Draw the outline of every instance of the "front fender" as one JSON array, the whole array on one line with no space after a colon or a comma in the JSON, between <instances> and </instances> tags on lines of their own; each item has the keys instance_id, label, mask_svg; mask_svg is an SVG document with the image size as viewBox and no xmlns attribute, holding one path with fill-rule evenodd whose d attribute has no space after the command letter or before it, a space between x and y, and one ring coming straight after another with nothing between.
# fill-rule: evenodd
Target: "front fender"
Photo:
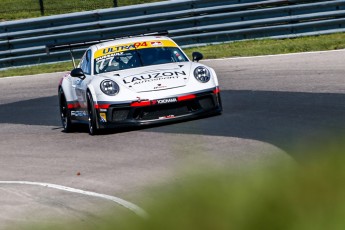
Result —
<instances>
[{"instance_id":1,"label":"front fender","mask_svg":"<svg viewBox=\"0 0 345 230\"><path fill-rule=\"evenodd\" d=\"M69 74L65 74L60 81L59 85L59 89L61 87L63 90L66 100L67 101L76 101L77 99L77 98L73 90L71 89L73 89L71 76Z\"/></svg>"},{"instance_id":2,"label":"front fender","mask_svg":"<svg viewBox=\"0 0 345 230\"><path fill-rule=\"evenodd\" d=\"M212 77L213 75L213 79L215 86L219 86L218 78L216 73L214 69L209 67L208 68L211 72Z\"/></svg>"},{"instance_id":3,"label":"front fender","mask_svg":"<svg viewBox=\"0 0 345 230\"><path fill-rule=\"evenodd\" d=\"M89 84L87 88L86 94L88 90L91 94L92 96L92 98L95 104L97 104L98 99L96 91L98 90L96 88L95 90L94 84Z\"/></svg>"}]
</instances>

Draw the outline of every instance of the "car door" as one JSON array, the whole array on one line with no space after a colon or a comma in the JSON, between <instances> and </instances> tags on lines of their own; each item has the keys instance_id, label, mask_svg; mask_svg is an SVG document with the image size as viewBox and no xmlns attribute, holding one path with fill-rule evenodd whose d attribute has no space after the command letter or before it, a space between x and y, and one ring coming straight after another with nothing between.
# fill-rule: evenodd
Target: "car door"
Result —
<instances>
[{"instance_id":1,"label":"car door","mask_svg":"<svg viewBox=\"0 0 345 230\"><path fill-rule=\"evenodd\" d=\"M87 86L91 80L91 50L87 50L84 55L79 64L78 67L82 69L85 75L85 78L83 79L77 78L75 81L75 89L79 104L80 104L81 108L87 109L87 101L86 94Z\"/></svg>"}]
</instances>

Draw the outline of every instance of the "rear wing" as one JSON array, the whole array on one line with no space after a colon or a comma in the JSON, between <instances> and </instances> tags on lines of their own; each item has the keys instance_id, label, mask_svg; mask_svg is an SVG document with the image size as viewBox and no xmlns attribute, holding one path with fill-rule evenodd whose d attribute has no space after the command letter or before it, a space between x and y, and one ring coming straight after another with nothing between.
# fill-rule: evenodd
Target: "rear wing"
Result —
<instances>
[{"instance_id":1,"label":"rear wing","mask_svg":"<svg viewBox=\"0 0 345 230\"><path fill-rule=\"evenodd\" d=\"M53 51L71 50L78 48L88 47L102 42L109 41L111 40L97 40L98 41L80 42L68 44L62 44L46 45L46 53L49 54ZM112 40L114 39L110 39Z\"/></svg>"},{"instance_id":2,"label":"rear wing","mask_svg":"<svg viewBox=\"0 0 345 230\"><path fill-rule=\"evenodd\" d=\"M93 45L103 42L113 40L115 39L110 39L108 40L100 40L84 42L80 42L68 44L60 44L50 45L46 45L46 52L48 55L53 51L62 51L69 50L71 57L72 62L73 64L73 68L76 68L75 59L73 53L73 49L80 48L87 48Z\"/></svg>"}]
</instances>

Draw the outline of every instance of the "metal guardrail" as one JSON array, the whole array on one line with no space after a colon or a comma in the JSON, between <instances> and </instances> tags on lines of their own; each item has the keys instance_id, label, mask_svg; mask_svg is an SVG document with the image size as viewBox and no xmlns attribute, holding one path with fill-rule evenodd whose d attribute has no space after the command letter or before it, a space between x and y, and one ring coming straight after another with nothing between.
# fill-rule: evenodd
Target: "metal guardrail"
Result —
<instances>
[{"instance_id":1,"label":"metal guardrail","mask_svg":"<svg viewBox=\"0 0 345 230\"><path fill-rule=\"evenodd\" d=\"M109 39L134 34L150 33L156 31L168 31L169 35L182 47L186 47L227 42L246 39L263 38L269 37L274 38L283 38L341 32L345 31L345 0L302 1L296 0L172 0L161 2L76 13L5 22L0 22L0 68L62 61L69 60L68 50L46 54L46 45L51 45ZM84 49L73 50L77 56L82 54Z\"/></svg>"}]
</instances>

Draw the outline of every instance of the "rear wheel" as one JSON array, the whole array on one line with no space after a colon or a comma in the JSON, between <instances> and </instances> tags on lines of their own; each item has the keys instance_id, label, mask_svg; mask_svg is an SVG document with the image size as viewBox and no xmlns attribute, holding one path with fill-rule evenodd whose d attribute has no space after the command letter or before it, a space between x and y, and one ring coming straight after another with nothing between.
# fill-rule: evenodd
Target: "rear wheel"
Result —
<instances>
[{"instance_id":1,"label":"rear wheel","mask_svg":"<svg viewBox=\"0 0 345 230\"><path fill-rule=\"evenodd\" d=\"M99 134L99 128L97 126L97 115L94 106L94 104L92 96L90 92L87 92L88 104L88 115L89 133L91 135L95 135Z\"/></svg>"},{"instance_id":2,"label":"rear wheel","mask_svg":"<svg viewBox=\"0 0 345 230\"><path fill-rule=\"evenodd\" d=\"M73 126L71 120L71 116L70 111L68 108L67 101L62 88L59 88L58 97L59 95L59 103L60 113L61 123L63 127L64 132L70 132L73 130Z\"/></svg>"}]
</instances>

